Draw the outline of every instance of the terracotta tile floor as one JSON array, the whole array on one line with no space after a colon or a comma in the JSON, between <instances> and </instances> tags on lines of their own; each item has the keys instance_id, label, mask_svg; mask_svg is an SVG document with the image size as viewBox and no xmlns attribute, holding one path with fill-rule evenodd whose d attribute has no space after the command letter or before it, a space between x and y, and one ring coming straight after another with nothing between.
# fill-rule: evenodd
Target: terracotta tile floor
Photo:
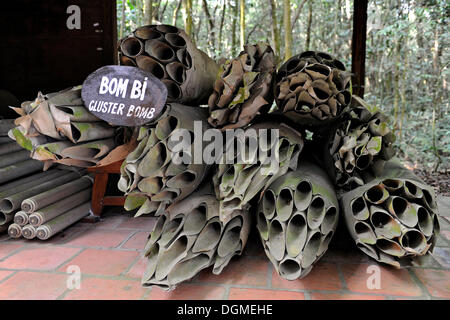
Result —
<instances>
[{"instance_id":1,"label":"terracotta tile floor","mask_svg":"<svg viewBox=\"0 0 450 320\"><path fill-rule=\"evenodd\" d=\"M210 269L204 270L192 280L180 286L175 291L166 292L157 288L143 288L140 284L140 277L145 267L142 251L148 234L154 225L156 219L152 217L131 218L131 214L120 212L119 208L112 208L105 213L101 221L95 224L78 223L45 242L38 240L13 240L4 235L0 236L0 299L167 299L286 299L299 300L308 299L450 299L450 267L449 263L450 247L450 201L446 199L440 205L442 230L434 255L419 267L399 270L379 265L357 250L341 224L335 238L326 254L305 279L294 281L286 281L279 277L263 252L255 232L252 232L243 256L233 259L220 276L213 275ZM372 266L380 266L380 288L369 289ZM81 271L81 287L73 288L70 281L74 266Z\"/></svg>"}]
</instances>

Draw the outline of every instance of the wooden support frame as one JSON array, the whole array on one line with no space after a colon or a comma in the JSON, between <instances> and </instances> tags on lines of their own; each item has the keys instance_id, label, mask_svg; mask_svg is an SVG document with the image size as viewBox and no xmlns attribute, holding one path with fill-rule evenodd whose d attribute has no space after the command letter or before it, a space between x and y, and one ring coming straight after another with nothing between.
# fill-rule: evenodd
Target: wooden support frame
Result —
<instances>
[{"instance_id":1,"label":"wooden support frame","mask_svg":"<svg viewBox=\"0 0 450 320\"><path fill-rule=\"evenodd\" d=\"M122 164L123 160L121 160L105 166L88 168L87 171L95 174L94 178L94 182L92 190L91 207L91 215L84 219L83 221L88 222L94 222L99 221L105 206L124 206L125 200L125 196L110 196L106 195L106 190L110 174L120 174L120 168Z\"/></svg>"},{"instance_id":2,"label":"wooden support frame","mask_svg":"<svg viewBox=\"0 0 450 320\"><path fill-rule=\"evenodd\" d=\"M355 0L354 3L353 24L352 45L352 71L353 77L352 81L353 93L363 98L365 81L365 66L366 44L367 20L367 12L368 0Z\"/></svg>"}]
</instances>

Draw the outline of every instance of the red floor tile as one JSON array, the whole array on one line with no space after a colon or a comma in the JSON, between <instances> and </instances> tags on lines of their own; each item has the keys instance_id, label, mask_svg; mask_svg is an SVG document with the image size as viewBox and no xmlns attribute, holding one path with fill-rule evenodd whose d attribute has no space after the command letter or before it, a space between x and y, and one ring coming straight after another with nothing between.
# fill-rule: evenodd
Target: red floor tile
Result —
<instances>
[{"instance_id":1,"label":"red floor tile","mask_svg":"<svg viewBox=\"0 0 450 320\"><path fill-rule=\"evenodd\" d=\"M444 298L450 299L450 271L446 270L441 270L423 269L421 270L417 269L413 271L425 286L431 295L435 297Z\"/></svg>"},{"instance_id":2,"label":"red floor tile","mask_svg":"<svg viewBox=\"0 0 450 320\"><path fill-rule=\"evenodd\" d=\"M268 268L268 261L265 259L253 259L242 256L231 260L228 266L226 266L220 275L214 275L211 268L202 271L198 277L198 281L203 282L225 284L252 285L253 286L267 286L268 284L267 278Z\"/></svg>"},{"instance_id":3,"label":"red floor tile","mask_svg":"<svg viewBox=\"0 0 450 320\"><path fill-rule=\"evenodd\" d=\"M102 230L93 228L87 230L73 238L68 244L72 245L76 245L92 247L96 247L113 248L118 246L126 239L130 236L131 231L121 230Z\"/></svg>"},{"instance_id":4,"label":"red floor tile","mask_svg":"<svg viewBox=\"0 0 450 320\"><path fill-rule=\"evenodd\" d=\"M22 244L1 243L0 243L0 260L2 259L16 250L23 246Z\"/></svg>"},{"instance_id":5,"label":"red floor tile","mask_svg":"<svg viewBox=\"0 0 450 320\"><path fill-rule=\"evenodd\" d=\"M45 246L47 247L40 247L26 248L0 262L0 268L17 269L53 270L82 250L78 248L56 247Z\"/></svg>"},{"instance_id":6,"label":"red floor tile","mask_svg":"<svg viewBox=\"0 0 450 320\"><path fill-rule=\"evenodd\" d=\"M324 290L338 290L342 288L337 269L336 265L334 264L324 262L320 262L314 266L310 273L301 279L291 281L283 279L274 269L272 277L272 287L276 288L289 289L301 289Z\"/></svg>"},{"instance_id":7,"label":"red floor tile","mask_svg":"<svg viewBox=\"0 0 450 320\"><path fill-rule=\"evenodd\" d=\"M66 280L68 276L59 274L52 274L37 272L19 272L1 284L0 285L0 300L47 300L53 300L59 297L67 288Z\"/></svg>"},{"instance_id":8,"label":"red floor tile","mask_svg":"<svg viewBox=\"0 0 450 320\"><path fill-rule=\"evenodd\" d=\"M16 271L12 271L0 270L0 282L15 272Z\"/></svg>"},{"instance_id":9,"label":"red floor tile","mask_svg":"<svg viewBox=\"0 0 450 320\"><path fill-rule=\"evenodd\" d=\"M65 295L64 300L134 300L142 298L143 296L148 290L142 287L139 282L130 280L102 279L95 278L82 278L80 289L73 289Z\"/></svg>"},{"instance_id":10,"label":"red floor tile","mask_svg":"<svg viewBox=\"0 0 450 320\"><path fill-rule=\"evenodd\" d=\"M422 295L422 291L420 289L413 281L410 275L406 269L396 269L389 267L379 266L380 270L380 289L370 289L367 284L369 277L373 278L374 274L370 270L368 271L369 264L346 264L342 266L343 272L347 286L350 291L378 294L383 294L403 296L418 296Z\"/></svg>"},{"instance_id":11,"label":"red floor tile","mask_svg":"<svg viewBox=\"0 0 450 320\"><path fill-rule=\"evenodd\" d=\"M145 231L143 231L137 233L130 238L126 243L121 246L121 248L143 250L148 240L149 232Z\"/></svg>"},{"instance_id":12,"label":"red floor tile","mask_svg":"<svg viewBox=\"0 0 450 320\"><path fill-rule=\"evenodd\" d=\"M115 229L122 223L126 220L130 219L130 218L124 215L115 215L111 216L106 216L102 217L100 221L95 223L94 226L95 228L106 229Z\"/></svg>"},{"instance_id":13,"label":"red floor tile","mask_svg":"<svg viewBox=\"0 0 450 320\"><path fill-rule=\"evenodd\" d=\"M168 292L161 289L157 287L152 287L150 292L147 298L149 300L218 300L224 298L225 291L224 287L204 285L190 284L185 284L180 285L174 290Z\"/></svg>"},{"instance_id":14,"label":"red floor tile","mask_svg":"<svg viewBox=\"0 0 450 320\"><path fill-rule=\"evenodd\" d=\"M118 226L118 228L122 228L140 230L150 232L153 230L155 223L156 225L157 218L152 216L141 216L136 218L132 217L131 217L123 222Z\"/></svg>"},{"instance_id":15,"label":"red floor tile","mask_svg":"<svg viewBox=\"0 0 450 320\"><path fill-rule=\"evenodd\" d=\"M128 277L132 278L136 278L140 279L141 278L143 273L145 270L147 263L147 258L141 257L140 257L126 274L125 276Z\"/></svg>"},{"instance_id":16,"label":"red floor tile","mask_svg":"<svg viewBox=\"0 0 450 320\"><path fill-rule=\"evenodd\" d=\"M314 292L310 294L312 300L384 300L387 298L386 297L378 295L363 295L344 293L324 293Z\"/></svg>"},{"instance_id":17,"label":"red floor tile","mask_svg":"<svg viewBox=\"0 0 450 320\"><path fill-rule=\"evenodd\" d=\"M303 293L299 292L286 291L278 290L254 289L242 288L230 288L229 296L229 300L304 300L305 298Z\"/></svg>"},{"instance_id":18,"label":"red floor tile","mask_svg":"<svg viewBox=\"0 0 450 320\"><path fill-rule=\"evenodd\" d=\"M138 252L128 251L102 250L98 249L86 249L76 257L68 262L66 265L59 269L59 271L65 272L69 265L76 265L80 267L82 274L89 274L104 275L117 276L124 272L128 268L138 255Z\"/></svg>"},{"instance_id":19,"label":"red floor tile","mask_svg":"<svg viewBox=\"0 0 450 320\"><path fill-rule=\"evenodd\" d=\"M61 232L58 233L49 239L44 242L47 244L62 245L68 243L86 230L86 228L76 228L70 227L65 230Z\"/></svg>"}]
</instances>

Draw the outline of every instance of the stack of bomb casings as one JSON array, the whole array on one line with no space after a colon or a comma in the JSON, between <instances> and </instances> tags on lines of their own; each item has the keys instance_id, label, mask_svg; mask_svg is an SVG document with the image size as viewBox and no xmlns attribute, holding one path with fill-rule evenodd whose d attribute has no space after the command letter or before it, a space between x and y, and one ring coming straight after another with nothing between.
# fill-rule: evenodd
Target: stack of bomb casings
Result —
<instances>
[{"instance_id":1,"label":"stack of bomb casings","mask_svg":"<svg viewBox=\"0 0 450 320\"><path fill-rule=\"evenodd\" d=\"M233 256L241 254L247 240L251 224L251 217L247 207L236 211L225 220L219 219L219 204L210 183L207 183L202 187L183 200L170 206L168 210L158 218L155 228L150 235L145 250L145 255L148 259L148 264L142 278L143 286L156 285L168 290L174 289L177 284L190 279L207 267L213 266L213 274L219 274L228 263Z\"/></svg>"},{"instance_id":2,"label":"stack of bomb casings","mask_svg":"<svg viewBox=\"0 0 450 320\"><path fill-rule=\"evenodd\" d=\"M329 171L329 175L333 178L337 186L343 190L350 190L357 186L363 185L364 181L363 176L368 174L377 175L381 173L385 162L394 156L393 144L396 138L389 128L387 117L375 108L370 106L357 96L353 97L354 106L336 126L324 143L324 154L323 158Z\"/></svg>"},{"instance_id":3,"label":"stack of bomb casings","mask_svg":"<svg viewBox=\"0 0 450 320\"><path fill-rule=\"evenodd\" d=\"M210 116L208 120L212 126L225 129L230 129L243 127L247 125L259 114L265 114L270 110L273 100L273 94L276 66L274 53L271 47L262 43L255 45L247 45L237 58L226 62L222 67L214 85L214 92L210 97L208 103L210 110Z\"/></svg>"},{"instance_id":4,"label":"stack of bomb casings","mask_svg":"<svg viewBox=\"0 0 450 320\"><path fill-rule=\"evenodd\" d=\"M82 176L82 171L72 171L66 170L52 169L42 174L46 177L36 177L35 181L39 181L41 183L35 187L25 191L14 194L2 199L0 203L0 208L8 208L17 207L17 203L21 202L20 206L14 217L14 223L9 226L8 233L12 238L16 238L23 237L27 239L32 239L36 237L41 240L46 240L67 227L89 214L90 206L92 178L88 176Z\"/></svg>"},{"instance_id":5,"label":"stack of bomb casings","mask_svg":"<svg viewBox=\"0 0 450 320\"><path fill-rule=\"evenodd\" d=\"M33 159L44 161L46 169L54 163L84 167L93 166L112 150L116 145L117 129L109 125L92 114L85 107L81 98L81 86L54 93L43 95L39 93L37 98L33 102L27 101L23 103L20 108L12 108L21 116L14 121L17 126L9 131L10 138L16 140L19 145L30 151Z\"/></svg>"},{"instance_id":6,"label":"stack of bomb casings","mask_svg":"<svg viewBox=\"0 0 450 320\"><path fill-rule=\"evenodd\" d=\"M129 36L120 40L119 45L120 65L136 66L153 74L165 84L168 90L168 102L176 102L188 105L197 105L206 104L209 96L212 92L213 84L219 68L216 62L205 53L197 48L186 33L174 26L166 25L149 25L138 28Z\"/></svg>"},{"instance_id":7,"label":"stack of bomb casings","mask_svg":"<svg viewBox=\"0 0 450 320\"><path fill-rule=\"evenodd\" d=\"M326 53L312 51L308 51L291 58L282 65L278 71L275 98L278 108L282 112L290 119L298 123L303 127L314 130L323 130L324 126L339 119L340 115L345 111L351 100L350 77L350 73L346 72L343 64L338 60Z\"/></svg>"},{"instance_id":8,"label":"stack of bomb casings","mask_svg":"<svg viewBox=\"0 0 450 320\"><path fill-rule=\"evenodd\" d=\"M302 278L308 274L314 265L326 251L336 229L339 216L339 205L333 185L324 171L312 163L301 161L296 170L279 177L266 189L257 209L257 228L266 253L279 275L286 279L291 280Z\"/></svg>"},{"instance_id":9,"label":"stack of bomb casings","mask_svg":"<svg viewBox=\"0 0 450 320\"><path fill-rule=\"evenodd\" d=\"M268 122L262 122L247 127L241 135L235 135L239 146L234 149L234 141L230 141L225 147L225 151L213 179L216 195L220 203L220 216L223 220L236 209L240 209L247 204L265 188L271 184L276 178L285 174L290 170L295 170L297 165L299 155L303 148L303 138L301 134L287 125ZM226 158L231 154L234 161L230 165Z\"/></svg>"},{"instance_id":10,"label":"stack of bomb casings","mask_svg":"<svg viewBox=\"0 0 450 320\"><path fill-rule=\"evenodd\" d=\"M395 160L390 160L395 154L393 147L395 137L389 128L388 118L376 108L369 105L359 97L353 96L352 107L343 116L340 122L334 125L319 144L324 147L324 151L319 153L324 164L336 186L346 226L359 249L377 261L398 267L421 263L421 257L432 251L439 228L437 207L434 190Z\"/></svg>"},{"instance_id":11,"label":"stack of bomb casings","mask_svg":"<svg viewBox=\"0 0 450 320\"><path fill-rule=\"evenodd\" d=\"M147 126L141 127L138 138L138 145L135 150L128 154L121 167L121 176L117 187L126 194L125 210L133 210L139 208L137 216L154 212L158 215L165 211L166 207L173 202L180 201L194 191L200 184L206 175L209 168L201 158L198 164L194 163L195 139L203 139L194 135L194 128L197 122L201 135L209 127L207 123L207 109L203 108L186 106L175 103L167 104L163 115L158 120ZM172 137L173 133L185 135L182 139L184 153L182 158L173 155L179 153L174 148L181 137ZM202 142L200 142L200 153L203 149Z\"/></svg>"},{"instance_id":12,"label":"stack of bomb casings","mask_svg":"<svg viewBox=\"0 0 450 320\"><path fill-rule=\"evenodd\" d=\"M344 213L346 225L358 248L377 261L392 265L397 267L413 265L418 258L431 252L436 242L439 230L438 211L434 191L410 171L403 167L397 160L390 160L384 166L381 172L376 176L366 177L363 185L343 194L341 198L341 205Z\"/></svg>"}]
</instances>

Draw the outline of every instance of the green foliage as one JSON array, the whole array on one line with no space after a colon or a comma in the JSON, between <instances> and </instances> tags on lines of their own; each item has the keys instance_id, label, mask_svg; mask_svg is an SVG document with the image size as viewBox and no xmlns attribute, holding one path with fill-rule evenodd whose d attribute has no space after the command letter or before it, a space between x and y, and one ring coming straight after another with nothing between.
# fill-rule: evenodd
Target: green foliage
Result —
<instances>
[{"instance_id":1,"label":"green foliage","mask_svg":"<svg viewBox=\"0 0 450 320\"><path fill-rule=\"evenodd\" d=\"M450 53L448 47L450 40L449 24L450 6L447 0L370 0L368 8L366 55L366 69L365 100L371 105L376 106L389 116L397 138L397 146L402 157L418 167L450 169L450 120L448 100L448 88ZM293 41L292 54L304 52L307 35L308 1L312 2L311 40L309 49L327 52L338 57L351 70L351 48L353 9L353 0L291 0L291 17ZM193 0L193 12L192 12L194 40L197 46L216 59L222 58L229 59L241 51L238 41L233 47L233 20L236 24L235 33L239 40L239 20L234 17L234 6L238 6L238 0L210 0L206 1L214 26L214 47L208 44L210 34L202 0ZM246 39L248 43L256 43L260 41L272 42L270 11L270 4L268 0L246 0ZM143 23L143 0L117 0L118 31L122 29L124 37ZM153 0L153 9L155 13L154 20L158 22L172 24L173 15L180 1L176 0ZM284 39L282 1L276 0L276 12L281 39ZM176 25L183 28L183 8L180 8ZM125 4L125 25L121 24L122 8ZM280 55L284 57L284 47L282 43ZM222 15L224 23L220 34ZM219 34L223 35L219 44ZM433 123L433 109L435 115Z\"/></svg>"}]
</instances>

